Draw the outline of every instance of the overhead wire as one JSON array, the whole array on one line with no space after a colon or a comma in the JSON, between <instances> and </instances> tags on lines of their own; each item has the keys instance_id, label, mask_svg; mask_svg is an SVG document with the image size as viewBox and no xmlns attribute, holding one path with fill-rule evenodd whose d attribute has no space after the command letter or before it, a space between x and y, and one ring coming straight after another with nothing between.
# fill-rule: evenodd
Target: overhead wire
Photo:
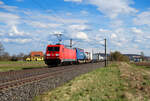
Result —
<instances>
[{"instance_id":1,"label":"overhead wire","mask_svg":"<svg viewBox=\"0 0 150 101\"><path fill-rule=\"evenodd\" d=\"M40 8L44 10L48 9L46 7L41 4L43 3L40 3L36 0L30 0ZM61 17L56 15L56 13L52 12L54 13L50 16L53 16L55 18L59 18L60 23L62 23L62 25L65 25L65 23L62 17L61 15ZM68 36L67 38L64 34L62 37L66 40L68 40ZM46 3L45 3L48 7L48 2L45 0ZM65 28L64 31L65 33Z\"/></svg>"},{"instance_id":2,"label":"overhead wire","mask_svg":"<svg viewBox=\"0 0 150 101\"><path fill-rule=\"evenodd\" d=\"M39 7L44 10L48 9L46 7L41 4L43 3L40 3L36 0L30 0L37 5ZM60 22L63 23L64 26L65 24L63 20L61 15L61 17L60 17L53 13L52 17L53 16L57 18L61 18L58 20L62 21ZM46 4L45 2L46 5L49 3L45 0ZM104 47L104 44L99 45ZM92 44L91 42L90 44ZM94 43L93 42L93 44L94 44Z\"/></svg>"}]
</instances>

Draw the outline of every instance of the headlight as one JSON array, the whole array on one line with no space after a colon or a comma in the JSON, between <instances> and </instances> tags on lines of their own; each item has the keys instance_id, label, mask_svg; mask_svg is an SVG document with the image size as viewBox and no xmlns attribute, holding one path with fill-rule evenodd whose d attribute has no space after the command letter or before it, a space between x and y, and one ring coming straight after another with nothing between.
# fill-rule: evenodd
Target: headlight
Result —
<instances>
[{"instance_id":1,"label":"headlight","mask_svg":"<svg viewBox=\"0 0 150 101\"><path fill-rule=\"evenodd\" d=\"M59 54L56 54L56 56L59 56Z\"/></svg>"},{"instance_id":2,"label":"headlight","mask_svg":"<svg viewBox=\"0 0 150 101\"><path fill-rule=\"evenodd\" d=\"M47 54L47 56L50 56L50 54Z\"/></svg>"}]
</instances>

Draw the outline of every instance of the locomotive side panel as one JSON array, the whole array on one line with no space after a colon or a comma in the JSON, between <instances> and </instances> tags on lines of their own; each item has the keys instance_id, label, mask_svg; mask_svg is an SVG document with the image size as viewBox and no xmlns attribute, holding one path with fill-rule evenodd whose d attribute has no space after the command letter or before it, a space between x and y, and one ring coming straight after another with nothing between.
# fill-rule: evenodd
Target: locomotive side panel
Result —
<instances>
[{"instance_id":1,"label":"locomotive side panel","mask_svg":"<svg viewBox=\"0 0 150 101\"><path fill-rule=\"evenodd\" d=\"M62 50L63 58L60 60L63 62L67 62L76 61L76 51L73 49L65 48L65 46Z\"/></svg>"}]
</instances>

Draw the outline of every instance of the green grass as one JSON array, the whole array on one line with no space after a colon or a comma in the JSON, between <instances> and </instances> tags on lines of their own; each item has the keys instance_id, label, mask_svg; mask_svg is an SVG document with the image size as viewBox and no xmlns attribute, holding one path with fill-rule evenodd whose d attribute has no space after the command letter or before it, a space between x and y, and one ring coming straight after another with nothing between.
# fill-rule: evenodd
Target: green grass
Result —
<instances>
[{"instance_id":1,"label":"green grass","mask_svg":"<svg viewBox=\"0 0 150 101\"><path fill-rule=\"evenodd\" d=\"M150 88L150 82L149 77L150 79L150 71L141 68L145 68L143 67L138 67L134 65L129 64L122 62L118 62L120 63L114 63L109 66L106 68L100 68L95 70L95 71L82 75L79 77L77 77L73 80L63 86L57 88L51 91L43 93L42 95L37 96L32 100L35 101L149 101L150 97L150 92L149 94Z\"/></svg>"},{"instance_id":2,"label":"green grass","mask_svg":"<svg viewBox=\"0 0 150 101\"><path fill-rule=\"evenodd\" d=\"M141 69L147 70L150 71L150 66L138 66L135 64L129 64L136 68Z\"/></svg>"},{"instance_id":3,"label":"green grass","mask_svg":"<svg viewBox=\"0 0 150 101\"><path fill-rule=\"evenodd\" d=\"M45 93L42 95L38 96L33 99L33 101L127 101L127 100L124 94L125 86L124 87L125 80L121 80L120 77L120 70L119 70L117 65L116 64L112 64L112 65L106 68L100 68L90 73L80 76L68 83L61 87L59 87L50 92Z\"/></svg>"},{"instance_id":4,"label":"green grass","mask_svg":"<svg viewBox=\"0 0 150 101\"><path fill-rule=\"evenodd\" d=\"M29 68L37 68L46 66L44 62L45 61L14 61L16 62L10 61L0 61L0 72L2 72L14 70L31 69Z\"/></svg>"}]
</instances>

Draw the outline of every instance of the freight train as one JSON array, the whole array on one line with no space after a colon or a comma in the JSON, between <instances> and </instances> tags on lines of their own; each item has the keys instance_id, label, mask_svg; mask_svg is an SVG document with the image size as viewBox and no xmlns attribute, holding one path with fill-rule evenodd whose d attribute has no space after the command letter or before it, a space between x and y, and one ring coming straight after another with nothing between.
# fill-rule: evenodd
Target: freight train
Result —
<instances>
[{"instance_id":1,"label":"freight train","mask_svg":"<svg viewBox=\"0 0 150 101\"><path fill-rule=\"evenodd\" d=\"M92 57L92 53L88 52L84 52L84 50L79 48L68 48L63 45L59 44L55 44L57 45L48 45L46 49L46 53L44 61L45 61L45 65L46 64L49 66L66 65L64 64L75 64L84 63L91 62L95 61L94 62L98 60L98 57L93 56L96 58L94 59L90 58Z\"/></svg>"}]
</instances>

